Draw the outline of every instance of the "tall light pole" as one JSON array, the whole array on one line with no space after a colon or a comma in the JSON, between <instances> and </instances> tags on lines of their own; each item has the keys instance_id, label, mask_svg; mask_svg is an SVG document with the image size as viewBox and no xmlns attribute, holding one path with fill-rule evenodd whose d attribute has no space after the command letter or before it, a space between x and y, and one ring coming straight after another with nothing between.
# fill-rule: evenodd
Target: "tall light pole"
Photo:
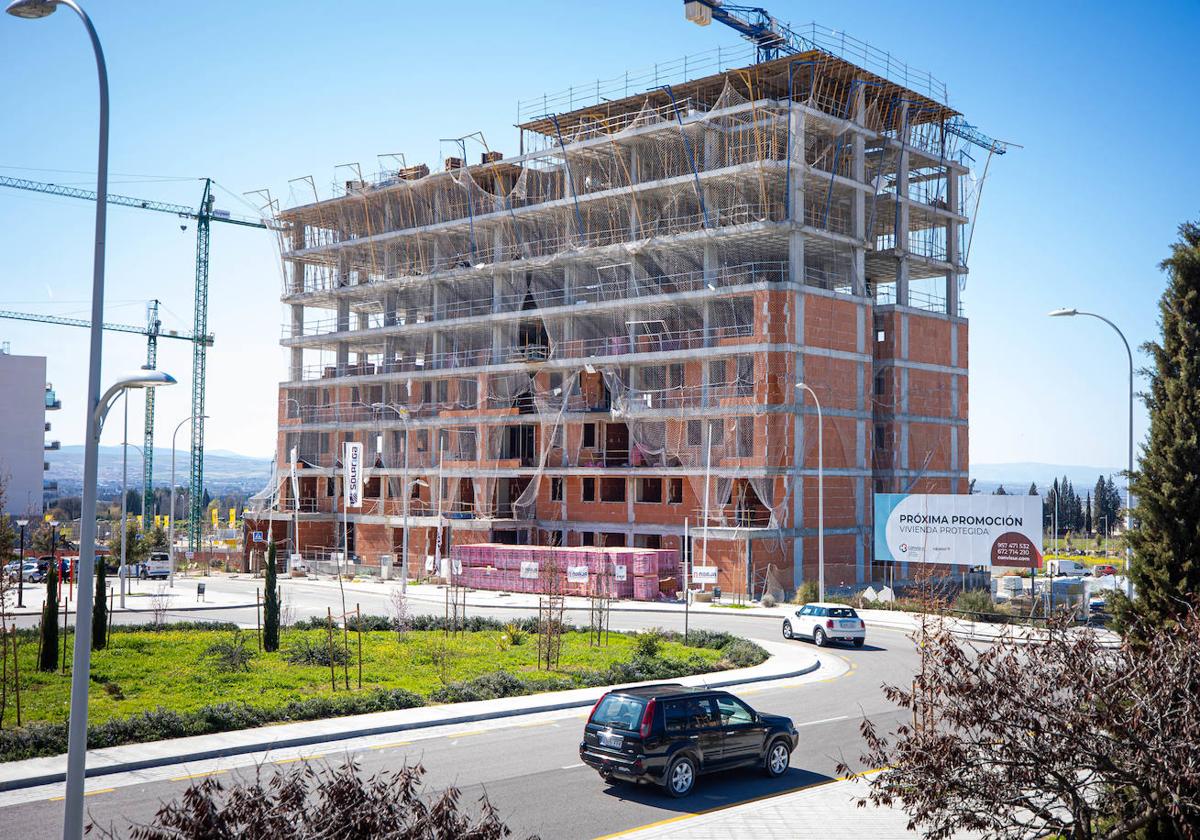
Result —
<instances>
[{"instance_id":1,"label":"tall light pole","mask_svg":"<svg viewBox=\"0 0 1200 840\"><path fill-rule=\"evenodd\" d=\"M190 415L178 424L172 435L171 481L170 492L170 504L168 526L168 551L170 560L169 571L169 587L173 589L175 572L175 546L174 539L176 476L176 437L179 430L184 425L189 423L194 419L194 415ZM206 414L202 419L209 419Z\"/></svg>"},{"instance_id":2,"label":"tall light pole","mask_svg":"<svg viewBox=\"0 0 1200 840\"><path fill-rule=\"evenodd\" d=\"M803 382L796 384L796 388L809 392L816 406L818 419L818 567L819 601L825 601L825 559L823 485L823 417L819 400L813 389Z\"/></svg>"},{"instance_id":3,"label":"tall light pole","mask_svg":"<svg viewBox=\"0 0 1200 840\"><path fill-rule=\"evenodd\" d=\"M402 584L402 590L406 591L408 574L409 536L409 505L411 490L408 485L409 453L409 415L408 411L387 403L374 403L371 407L377 411L388 409L394 412L403 424L405 432L404 441L404 455L402 465L402 511L403 521L402 544L402 559L401 563L403 571Z\"/></svg>"},{"instance_id":4,"label":"tall light pole","mask_svg":"<svg viewBox=\"0 0 1200 840\"><path fill-rule=\"evenodd\" d=\"M1123 333L1113 322L1101 315L1072 308L1063 308L1047 313L1051 317L1062 317L1085 316L1092 317L1102 321L1115 331L1121 339L1127 354L1128 364L1128 437L1126 491L1126 514L1125 519L1126 535L1130 533L1132 527L1131 490L1131 483L1134 466L1134 447L1133 424L1134 402L1134 367L1130 346ZM1126 542L1126 553L1125 572L1128 577L1131 554L1127 535Z\"/></svg>"},{"instance_id":5,"label":"tall light pole","mask_svg":"<svg viewBox=\"0 0 1200 840\"><path fill-rule=\"evenodd\" d=\"M86 746L87 697L90 667L93 566L95 552L97 463L99 442L97 416L101 409L100 378L102 342L105 250L108 171L109 103L106 66L99 38L87 14L72 0L13 0L5 10L14 16L27 19L43 18L54 12L59 4L67 6L79 16L91 41L97 68L99 95L98 153L89 360L88 386L86 408L89 424L85 447L80 544L79 600L73 665L66 798L63 832L63 840L77 840L82 837Z\"/></svg>"},{"instance_id":6,"label":"tall light pole","mask_svg":"<svg viewBox=\"0 0 1200 840\"><path fill-rule=\"evenodd\" d=\"M24 575L25 553L25 531L26 527L29 523L29 519L22 519L17 522L20 528L20 563L18 571L18 608L23 608L23 591Z\"/></svg>"}]
</instances>

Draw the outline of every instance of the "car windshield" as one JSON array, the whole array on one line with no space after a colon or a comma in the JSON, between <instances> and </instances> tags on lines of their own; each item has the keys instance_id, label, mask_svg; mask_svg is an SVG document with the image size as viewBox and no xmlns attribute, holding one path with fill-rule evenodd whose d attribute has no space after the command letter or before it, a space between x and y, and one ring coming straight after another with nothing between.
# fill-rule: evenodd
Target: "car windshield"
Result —
<instances>
[{"instance_id":1,"label":"car windshield","mask_svg":"<svg viewBox=\"0 0 1200 840\"><path fill-rule=\"evenodd\" d=\"M643 698L616 694L609 694L602 699L591 716L591 722L600 726L630 730L635 730L640 723L646 702Z\"/></svg>"},{"instance_id":2,"label":"car windshield","mask_svg":"<svg viewBox=\"0 0 1200 840\"><path fill-rule=\"evenodd\" d=\"M847 607L831 607L826 610L827 615L833 618L856 618L857 615L853 608Z\"/></svg>"}]
</instances>

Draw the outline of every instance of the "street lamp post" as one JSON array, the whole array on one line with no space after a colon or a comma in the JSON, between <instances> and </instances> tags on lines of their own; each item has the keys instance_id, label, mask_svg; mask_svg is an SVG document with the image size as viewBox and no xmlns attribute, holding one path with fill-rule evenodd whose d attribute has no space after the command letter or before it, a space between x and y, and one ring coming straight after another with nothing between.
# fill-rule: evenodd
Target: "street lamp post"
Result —
<instances>
[{"instance_id":1,"label":"street lamp post","mask_svg":"<svg viewBox=\"0 0 1200 840\"><path fill-rule=\"evenodd\" d=\"M823 463L823 417L819 400L813 389L806 384L801 382L796 387L805 391L812 397L816 406L818 418L818 572L819 600L823 602L825 598L825 551L824 528Z\"/></svg>"},{"instance_id":2,"label":"street lamp post","mask_svg":"<svg viewBox=\"0 0 1200 840\"><path fill-rule=\"evenodd\" d=\"M1128 427L1125 525L1127 534L1132 530L1131 484L1134 465L1134 448L1133 425L1134 401L1134 367L1130 346L1123 333L1112 321L1098 314L1065 307L1048 313L1049 317L1062 317L1085 316L1092 317L1102 321L1115 331L1121 339L1127 354L1128 364ZM1125 573L1128 577L1131 553L1127 537L1126 546Z\"/></svg>"},{"instance_id":3,"label":"street lamp post","mask_svg":"<svg viewBox=\"0 0 1200 840\"><path fill-rule=\"evenodd\" d=\"M25 551L25 530L30 521L25 518L17 521L20 528L20 564L18 570L18 608L23 608L23 593L24 573Z\"/></svg>"},{"instance_id":4,"label":"street lamp post","mask_svg":"<svg viewBox=\"0 0 1200 840\"><path fill-rule=\"evenodd\" d=\"M86 407L90 426L85 448L81 526L81 569L76 639L74 652L69 727L69 742L63 840L76 840L82 837L86 747L87 695L89 683L92 583L96 522L95 518L97 463L99 440L95 433L97 414L101 408L100 393L108 168L109 110L107 75L103 52L98 36L88 16L74 0L14 0L5 8L8 13L19 18L36 19L48 16L60 5L67 6L79 16L88 34L96 60L99 95L99 108L96 200L88 384Z\"/></svg>"},{"instance_id":5,"label":"street lamp post","mask_svg":"<svg viewBox=\"0 0 1200 840\"><path fill-rule=\"evenodd\" d=\"M405 432L404 441L404 455L402 465L402 513L403 521L402 544L402 558L401 565L403 570L402 589L406 591L408 574L409 546L409 505L411 490L408 485L409 455L409 412L387 403L373 403L372 408L377 410L388 409L394 412L403 424Z\"/></svg>"},{"instance_id":6,"label":"street lamp post","mask_svg":"<svg viewBox=\"0 0 1200 840\"><path fill-rule=\"evenodd\" d=\"M173 589L175 572L175 546L174 539L176 476L176 437L180 428L194 419L194 415L191 415L178 424L172 435L171 483L170 492L170 504L168 524L168 550L170 559L169 574L169 587ZM206 414L202 419L209 419Z\"/></svg>"}]
</instances>

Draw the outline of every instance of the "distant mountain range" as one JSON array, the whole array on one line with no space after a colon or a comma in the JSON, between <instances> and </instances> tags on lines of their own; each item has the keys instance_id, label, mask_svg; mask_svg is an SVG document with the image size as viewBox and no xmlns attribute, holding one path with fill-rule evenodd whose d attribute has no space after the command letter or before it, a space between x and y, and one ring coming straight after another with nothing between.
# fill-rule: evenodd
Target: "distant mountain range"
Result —
<instances>
[{"instance_id":1,"label":"distant mountain range","mask_svg":"<svg viewBox=\"0 0 1200 840\"><path fill-rule=\"evenodd\" d=\"M270 477L271 459L243 455L223 450L207 450L204 459L205 485L211 494L231 490L256 491L262 488ZM84 452L82 444L45 452L44 460L51 464L44 477L58 482L60 495L75 495L81 490ZM101 446L98 468L98 483L101 489L119 488L122 480L122 458L120 446ZM171 479L171 450L156 447L154 455L154 482L156 486L169 486ZM143 466L140 451L130 446L128 461L128 486L136 487L140 485ZM189 451L176 450L176 479L178 487L188 484Z\"/></svg>"},{"instance_id":2,"label":"distant mountain range","mask_svg":"<svg viewBox=\"0 0 1200 840\"><path fill-rule=\"evenodd\" d=\"M972 463L970 467L970 477L976 480L976 492L991 493L1002 484L1009 493L1027 493L1032 481L1043 494L1056 478L1060 479L1065 475L1070 481L1079 495L1094 487L1099 475L1111 476L1120 492L1124 493L1125 481L1121 474L1125 468L1112 466L1105 467L1095 466L1051 464L1035 462L1018 462L1014 463Z\"/></svg>"}]
</instances>

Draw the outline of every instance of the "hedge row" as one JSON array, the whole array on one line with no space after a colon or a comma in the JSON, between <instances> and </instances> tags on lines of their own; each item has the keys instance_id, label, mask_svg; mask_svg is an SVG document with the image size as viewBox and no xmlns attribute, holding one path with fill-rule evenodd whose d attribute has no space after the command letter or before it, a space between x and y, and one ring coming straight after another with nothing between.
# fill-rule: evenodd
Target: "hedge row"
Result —
<instances>
[{"instance_id":1,"label":"hedge row","mask_svg":"<svg viewBox=\"0 0 1200 840\"><path fill-rule=\"evenodd\" d=\"M191 712L179 712L160 707L153 710L91 726L88 730L88 748L94 749L173 738L210 734L283 722L311 720L424 706L425 700L418 695L403 689L378 689L367 692L311 698L268 709L239 703L225 703L206 706ZM67 752L68 723L33 723L19 729L0 731L0 761L10 761Z\"/></svg>"}]
</instances>

